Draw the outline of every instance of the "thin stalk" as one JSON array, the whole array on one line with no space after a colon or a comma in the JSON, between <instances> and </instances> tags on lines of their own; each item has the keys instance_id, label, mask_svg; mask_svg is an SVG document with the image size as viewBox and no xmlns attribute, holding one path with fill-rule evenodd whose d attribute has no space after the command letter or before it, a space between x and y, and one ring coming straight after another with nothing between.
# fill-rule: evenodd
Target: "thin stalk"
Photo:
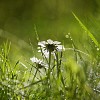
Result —
<instances>
[{"instance_id":1,"label":"thin stalk","mask_svg":"<svg viewBox=\"0 0 100 100\"><path fill-rule=\"evenodd\" d=\"M49 64L48 62L49 66L48 73L48 77L50 80L50 74L51 68L50 64L51 66L51 51L49 51Z\"/></svg>"},{"instance_id":2,"label":"thin stalk","mask_svg":"<svg viewBox=\"0 0 100 100\"><path fill-rule=\"evenodd\" d=\"M37 81L26 86L22 88L19 89L23 89L36 85L41 82L45 80L46 79L42 79L42 80Z\"/></svg>"},{"instance_id":3,"label":"thin stalk","mask_svg":"<svg viewBox=\"0 0 100 100\"><path fill-rule=\"evenodd\" d=\"M41 50L42 57L44 57L44 59L45 59L47 63L49 63L46 56L45 55L42 50L42 47Z\"/></svg>"},{"instance_id":4,"label":"thin stalk","mask_svg":"<svg viewBox=\"0 0 100 100\"><path fill-rule=\"evenodd\" d=\"M63 54L63 52L61 52L60 59L60 66L61 66Z\"/></svg>"},{"instance_id":5,"label":"thin stalk","mask_svg":"<svg viewBox=\"0 0 100 100\"><path fill-rule=\"evenodd\" d=\"M36 69L36 72L35 72L33 80L34 80L38 71L38 69Z\"/></svg>"},{"instance_id":6,"label":"thin stalk","mask_svg":"<svg viewBox=\"0 0 100 100\"><path fill-rule=\"evenodd\" d=\"M36 71L33 78L32 82L33 82L37 74L38 70L38 68L36 68ZM36 67L38 67L37 65Z\"/></svg>"},{"instance_id":7,"label":"thin stalk","mask_svg":"<svg viewBox=\"0 0 100 100\"><path fill-rule=\"evenodd\" d=\"M59 52L55 53L56 57L57 69L57 76L59 79L59 71L60 73L59 62L58 53Z\"/></svg>"}]
</instances>

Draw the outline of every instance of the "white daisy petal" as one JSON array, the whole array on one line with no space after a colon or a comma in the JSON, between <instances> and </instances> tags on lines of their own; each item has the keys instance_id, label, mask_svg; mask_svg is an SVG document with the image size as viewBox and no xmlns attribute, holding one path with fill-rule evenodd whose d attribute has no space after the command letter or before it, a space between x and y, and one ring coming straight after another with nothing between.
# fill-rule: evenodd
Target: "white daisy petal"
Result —
<instances>
[{"instance_id":1,"label":"white daisy petal","mask_svg":"<svg viewBox=\"0 0 100 100\"><path fill-rule=\"evenodd\" d=\"M54 41L54 44L58 45L62 43L58 41Z\"/></svg>"},{"instance_id":2,"label":"white daisy petal","mask_svg":"<svg viewBox=\"0 0 100 100\"><path fill-rule=\"evenodd\" d=\"M38 45L42 47L45 47L45 43L47 42L44 41L40 41L42 42L38 42Z\"/></svg>"},{"instance_id":3,"label":"white daisy petal","mask_svg":"<svg viewBox=\"0 0 100 100\"><path fill-rule=\"evenodd\" d=\"M54 42L50 39L48 39L47 42L49 44L54 44Z\"/></svg>"},{"instance_id":4,"label":"white daisy petal","mask_svg":"<svg viewBox=\"0 0 100 100\"><path fill-rule=\"evenodd\" d=\"M34 57L29 59L33 62L33 63L38 61L38 59Z\"/></svg>"},{"instance_id":5,"label":"white daisy petal","mask_svg":"<svg viewBox=\"0 0 100 100\"><path fill-rule=\"evenodd\" d=\"M57 48L58 51L64 51L65 49L63 45L58 45Z\"/></svg>"}]
</instances>

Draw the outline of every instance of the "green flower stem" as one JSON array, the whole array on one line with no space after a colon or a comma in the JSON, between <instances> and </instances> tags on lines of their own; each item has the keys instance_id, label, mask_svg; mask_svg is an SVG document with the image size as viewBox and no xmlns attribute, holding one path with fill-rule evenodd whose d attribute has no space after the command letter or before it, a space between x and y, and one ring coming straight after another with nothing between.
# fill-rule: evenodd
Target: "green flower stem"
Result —
<instances>
[{"instance_id":1,"label":"green flower stem","mask_svg":"<svg viewBox=\"0 0 100 100\"><path fill-rule=\"evenodd\" d=\"M48 79L50 79L50 75L51 67L50 68L51 62L51 51L49 51L49 61L48 65L49 63L48 75Z\"/></svg>"},{"instance_id":2,"label":"green flower stem","mask_svg":"<svg viewBox=\"0 0 100 100\"><path fill-rule=\"evenodd\" d=\"M54 54L56 55L56 57L57 69L57 77L59 78L60 69L59 64L58 52Z\"/></svg>"},{"instance_id":3,"label":"green flower stem","mask_svg":"<svg viewBox=\"0 0 100 100\"><path fill-rule=\"evenodd\" d=\"M62 60L63 52L61 52L60 59L60 65L61 67Z\"/></svg>"},{"instance_id":4,"label":"green flower stem","mask_svg":"<svg viewBox=\"0 0 100 100\"><path fill-rule=\"evenodd\" d=\"M32 81L33 82L37 74L38 70L38 68L37 68Z\"/></svg>"}]
</instances>

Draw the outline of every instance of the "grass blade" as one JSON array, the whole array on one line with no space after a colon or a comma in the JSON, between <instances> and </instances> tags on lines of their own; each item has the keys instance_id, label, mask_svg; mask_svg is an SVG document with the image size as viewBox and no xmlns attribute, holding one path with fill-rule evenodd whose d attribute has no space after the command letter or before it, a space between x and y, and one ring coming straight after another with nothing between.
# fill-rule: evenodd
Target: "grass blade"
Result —
<instances>
[{"instance_id":1,"label":"grass blade","mask_svg":"<svg viewBox=\"0 0 100 100\"><path fill-rule=\"evenodd\" d=\"M100 48L99 44L95 37L93 35L87 28L80 20L73 12L72 13L77 21L78 21L80 25L87 33L91 39L92 39L96 46L98 46Z\"/></svg>"}]
</instances>

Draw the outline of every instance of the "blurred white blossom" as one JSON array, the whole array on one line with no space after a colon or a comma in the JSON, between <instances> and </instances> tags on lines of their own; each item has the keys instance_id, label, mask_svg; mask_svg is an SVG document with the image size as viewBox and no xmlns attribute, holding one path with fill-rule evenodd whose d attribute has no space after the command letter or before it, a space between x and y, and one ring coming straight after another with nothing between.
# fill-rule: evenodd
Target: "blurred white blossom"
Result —
<instances>
[{"instance_id":1,"label":"blurred white blossom","mask_svg":"<svg viewBox=\"0 0 100 100\"><path fill-rule=\"evenodd\" d=\"M33 57L29 59L31 60L31 61L36 64L38 68L44 68L42 67L46 68L49 66L44 62L42 61L44 60L41 60L35 57Z\"/></svg>"}]
</instances>

